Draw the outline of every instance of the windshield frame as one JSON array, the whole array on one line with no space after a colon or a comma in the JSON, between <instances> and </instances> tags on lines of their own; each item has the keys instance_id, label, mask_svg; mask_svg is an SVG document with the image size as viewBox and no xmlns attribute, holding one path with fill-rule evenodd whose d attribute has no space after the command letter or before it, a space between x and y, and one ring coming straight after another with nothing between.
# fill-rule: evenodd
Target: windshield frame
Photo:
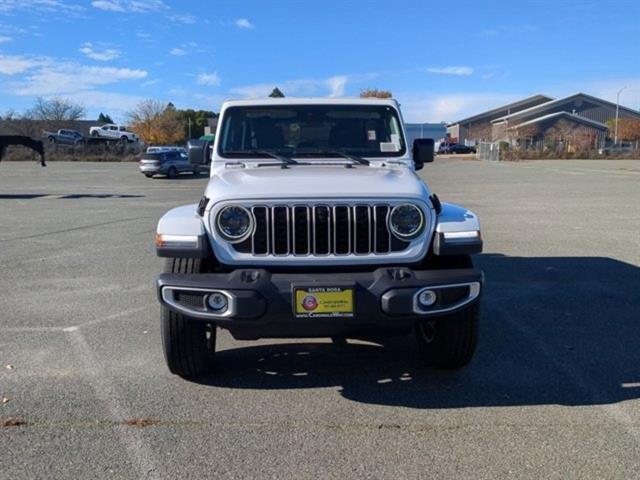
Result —
<instances>
[{"instance_id":1,"label":"windshield frame","mask_svg":"<svg viewBox=\"0 0 640 480\"><path fill-rule=\"evenodd\" d=\"M335 152L360 156L361 157L382 160L390 158L401 158L407 155L407 146L402 118L397 108L391 105L356 103L351 104L339 103L289 103L276 105L266 104L244 105L233 105L225 108L222 117L219 127L219 138L216 138L217 142L216 154L222 159L235 160L263 160L265 156L257 156L248 150L246 155L235 153L230 155L223 150L223 142L225 135L225 131L232 113L236 110L244 110L251 109L262 110L266 109L273 110L294 110L301 107L324 107L328 109L337 109L342 110L368 108L373 110L381 108L387 109L397 123L401 146L399 150L394 152L379 151L374 154L362 151L358 154L356 149L348 149L332 148L331 156L324 155L325 152L320 152L316 158L336 158ZM276 154L286 155L290 158L300 158L299 155L305 158L313 158L314 151L307 151L303 148L299 150L287 147L283 149L267 149Z\"/></svg>"}]
</instances>

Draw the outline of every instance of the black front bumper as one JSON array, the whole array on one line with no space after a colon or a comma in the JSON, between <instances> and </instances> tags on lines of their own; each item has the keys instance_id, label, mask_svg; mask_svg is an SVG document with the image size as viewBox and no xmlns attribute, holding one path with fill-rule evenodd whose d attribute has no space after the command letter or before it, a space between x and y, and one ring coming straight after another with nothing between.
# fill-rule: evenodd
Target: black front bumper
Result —
<instances>
[{"instance_id":1,"label":"black front bumper","mask_svg":"<svg viewBox=\"0 0 640 480\"><path fill-rule=\"evenodd\" d=\"M234 337L244 339L276 337L294 337L333 336L360 333L409 330L420 319L453 313L479 300L482 289L483 274L479 269L415 270L403 267L392 267L366 272L334 273L274 273L260 269L242 269L220 274L161 274L157 279L158 296L163 305L196 321L212 322L230 331ZM354 292L354 316L344 316L300 318L295 315L292 298L295 287L333 287L352 288ZM213 291L222 292L229 298L229 309L221 315L213 314L205 301ZM424 308L416 303L416 293L427 287L436 292L438 300L432 307Z\"/></svg>"}]
</instances>

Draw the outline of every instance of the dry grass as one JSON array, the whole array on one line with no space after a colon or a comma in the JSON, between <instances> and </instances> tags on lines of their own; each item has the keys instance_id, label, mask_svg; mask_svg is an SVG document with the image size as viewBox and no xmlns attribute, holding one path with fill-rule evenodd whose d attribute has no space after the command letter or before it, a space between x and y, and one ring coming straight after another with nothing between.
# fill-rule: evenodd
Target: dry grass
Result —
<instances>
[{"instance_id":1,"label":"dry grass","mask_svg":"<svg viewBox=\"0 0 640 480\"><path fill-rule=\"evenodd\" d=\"M87 149L83 151L79 149L75 150L73 148L63 149L61 148L56 150L50 149L45 150L45 158L47 162L63 161L68 162L80 161L85 162L137 162L140 158L140 153L132 150L124 151L119 151L115 149L110 150L106 149ZM22 147L10 147L2 160L5 161L39 161L39 155L29 149Z\"/></svg>"},{"instance_id":2,"label":"dry grass","mask_svg":"<svg viewBox=\"0 0 640 480\"><path fill-rule=\"evenodd\" d=\"M509 150L501 152L501 160L506 161L537 160L542 159L546 160L551 159L558 159L562 160L571 159L590 159L613 160L625 160L638 159L640 156L640 151L632 153L600 155L597 150L585 150L573 152L548 150Z\"/></svg>"}]
</instances>

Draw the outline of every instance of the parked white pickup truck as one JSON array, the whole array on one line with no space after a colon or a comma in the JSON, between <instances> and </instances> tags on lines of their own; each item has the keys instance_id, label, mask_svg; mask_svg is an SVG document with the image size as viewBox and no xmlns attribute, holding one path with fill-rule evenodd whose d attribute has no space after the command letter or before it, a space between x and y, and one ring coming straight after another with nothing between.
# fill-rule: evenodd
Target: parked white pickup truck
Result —
<instances>
[{"instance_id":1,"label":"parked white pickup truck","mask_svg":"<svg viewBox=\"0 0 640 480\"><path fill-rule=\"evenodd\" d=\"M210 181L199 203L172 209L159 220L156 237L157 255L167 258L166 271L157 278L157 293L162 306L161 319L164 353L170 371L181 376L192 377L210 372L214 358L217 327L227 329L237 340L270 337L342 337L415 331L421 362L445 368L463 367L471 360L476 346L483 272L473 267L471 255L482 251L482 242L477 215L465 208L439 201L415 172L434 159L434 144L432 139L416 139L412 147L406 145L399 105L393 100L371 99L267 99L224 102L212 154Z\"/></svg>"},{"instance_id":2,"label":"parked white pickup truck","mask_svg":"<svg viewBox=\"0 0 640 480\"><path fill-rule=\"evenodd\" d=\"M135 142L139 139L135 133L127 131L125 127L114 124L106 124L104 125L91 127L89 132L92 137L97 138L104 138L118 140L122 141L123 143L128 142Z\"/></svg>"}]
</instances>

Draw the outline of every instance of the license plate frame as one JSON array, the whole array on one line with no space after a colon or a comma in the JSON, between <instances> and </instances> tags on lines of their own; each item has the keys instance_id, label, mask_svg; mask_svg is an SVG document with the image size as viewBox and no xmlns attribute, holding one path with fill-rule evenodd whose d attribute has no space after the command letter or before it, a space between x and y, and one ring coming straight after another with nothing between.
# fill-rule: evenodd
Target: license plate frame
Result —
<instances>
[{"instance_id":1,"label":"license plate frame","mask_svg":"<svg viewBox=\"0 0 640 480\"><path fill-rule=\"evenodd\" d=\"M295 285L292 289L292 305L293 313L296 318L353 318L355 315L355 287L352 283L347 285L333 285L329 286L325 285Z\"/></svg>"}]
</instances>

